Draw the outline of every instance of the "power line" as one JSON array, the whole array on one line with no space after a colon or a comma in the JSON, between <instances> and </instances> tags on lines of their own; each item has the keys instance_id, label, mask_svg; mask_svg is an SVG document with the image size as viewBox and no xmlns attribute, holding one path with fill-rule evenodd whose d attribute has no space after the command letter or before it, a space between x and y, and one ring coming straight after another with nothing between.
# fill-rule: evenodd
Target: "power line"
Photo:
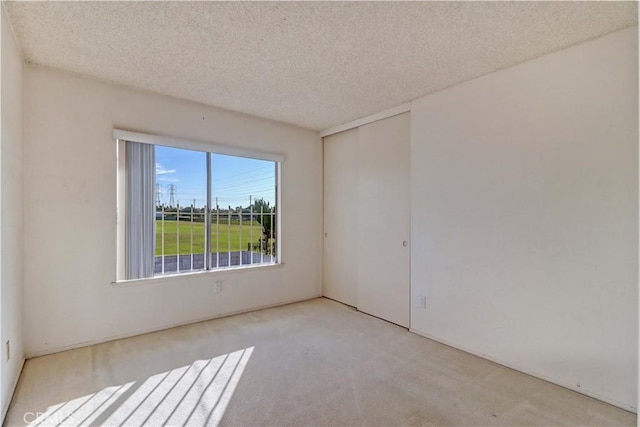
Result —
<instances>
[{"instance_id":1,"label":"power line","mask_svg":"<svg viewBox=\"0 0 640 427\"><path fill-rule=\"evenodd\" d=\"M274 185L275 179L272 175L268 177L251 179L251 180L238 181L234 182L220 183L212 179L212 184L214 187L223 188L243 186L248 186L258 184L269 184Z\"/></svg>"},{"instance_id":2,"label":"power line","mask_svg":"<svg viewBox=\"0 0 640 427\"><path fill-rule=\"evenodd\" d=\"M271 186L275 186L275 180L255 180L255 181L243 183L236 183L230 184L232 183L221 185L216 185L216 183L212 183L212 187L215 189L222 189L245 188L250 187Z\"/></svg>"},{"instance_id":3,"label":"power line","mask_svg":"<svg viewBox=\"0 0 640 427\"><path fill-rule=\"evenodd\" d=\"M274 167L271 165L266 165L255 169L239 173L232 175L225 176L218 178L221 179L226 179L235 177L254 172L260 170L265 169L269 167Z\"/></svg>"},{"instance_id":4,"label":"power line","mask_svg":"<svg viewBox=\"0 0 640 427\"><path fill-rule=\"evenodd\" d=\"M272 182L274 177L271 177L271 179L255 179L247 181L242 182L228 183L220 185L216 182L212 182L213 190L232 190L238 188L253 188L274 187L276 182ZM204 185L200 188L189 188L181 190L181 194L188 193L197 193L206 191Z\"/></svg>"}]
</instances>

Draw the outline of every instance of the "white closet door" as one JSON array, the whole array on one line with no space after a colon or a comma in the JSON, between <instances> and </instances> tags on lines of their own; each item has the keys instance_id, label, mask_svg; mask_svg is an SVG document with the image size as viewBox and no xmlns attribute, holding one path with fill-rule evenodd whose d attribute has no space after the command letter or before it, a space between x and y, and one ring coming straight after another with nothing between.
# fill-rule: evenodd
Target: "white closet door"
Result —
<instances>
[{"instance_id":1,"label":"white closet door","mask_svg":"<svg viewBox=\"0 0 640 427\"><path fill-rule=\"evenodd\" d=\"M324 231L323 296L357 307L357 290L358 270L356 262L358 247L357 229L358 177L358 128L329 136L324 138Z\"/></svg>"},{"instance_id":2,"label":"white closet door","mask_svg":"<svg viewBox=\"0 0 640 427\"><path fill-rule=\"evenodd\" d=\"M409 327L410 315L410 254L409 250L410 222L410 113L405 113L359 127L358 135L358 231L357 258L358 270L357 309L405 327Z\"/></svg>"}]
</instances>

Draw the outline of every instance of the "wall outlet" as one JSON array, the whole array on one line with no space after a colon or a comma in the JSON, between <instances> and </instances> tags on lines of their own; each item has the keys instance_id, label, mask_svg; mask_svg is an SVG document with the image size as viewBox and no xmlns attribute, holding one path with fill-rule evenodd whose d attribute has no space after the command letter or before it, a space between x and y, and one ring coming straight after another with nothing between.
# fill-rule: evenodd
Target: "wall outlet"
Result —
<instances>
[{"instance_id":1,"label":"wall outlet","mask_svg":"<svg viewBox=\"0 0 640 427\"><path fill-rule=\"evenodd\" d=\"M425 295L424 295L420 295L419 298L419 307L424 309L425 307L426 309L427 299Z\"/></svg>"},{"instance_id":2,"label":"wall outlet","mask_svg":"<svg viewBox=\"0 0 640 427\"><path fill-rule=\"evenodd\" d=\"M222 281L218 281L214 282L214 288L213 286L214 293L220 293L222 290Z\"/></svg>"},{"instance_id":3,"label":"wall outlet","mask_svg":"<svg viewBox=\"0 0 640 427\"><path fill-rule=\"evenodd\" d=\"M9 339L6 343L6 361L9 361L10 359L10 341Z\"/></svg>"}]
</instances>

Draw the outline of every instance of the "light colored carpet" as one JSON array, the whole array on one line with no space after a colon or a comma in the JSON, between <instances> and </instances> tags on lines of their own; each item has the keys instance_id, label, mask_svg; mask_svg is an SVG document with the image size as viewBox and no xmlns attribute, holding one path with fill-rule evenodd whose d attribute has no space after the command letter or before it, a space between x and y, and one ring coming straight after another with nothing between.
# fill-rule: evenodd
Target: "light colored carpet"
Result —
<instances>
[{"instance_id":1,"label":"light colored carpet","mask_svg":"<svg viewBox=\"0 0 640 427\"><path fill-rule=\"evenodd\" d=\"M159 425L307 426L326 425L434 426L441 425L636 425L636 415L413 334L401 328L326 299L315 300L209 321L28 360L6 420L6 425L106 425L110 426Z\"/></svg>"}]
</instances>

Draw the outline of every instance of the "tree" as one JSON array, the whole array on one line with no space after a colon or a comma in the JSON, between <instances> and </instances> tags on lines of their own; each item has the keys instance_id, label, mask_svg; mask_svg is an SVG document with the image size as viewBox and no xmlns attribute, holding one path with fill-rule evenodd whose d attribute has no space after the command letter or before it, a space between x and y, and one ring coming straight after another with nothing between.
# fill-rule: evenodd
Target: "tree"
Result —
<instances>
[{"instance_id":1,"label":"tree","mask_svg":"<svg viewBox=\"0 0 640 427\"><path fill-rule=\"evenodd\" d=\"M272 252L269 242L272 238L274 240L276 239L275 212L275 206L272 210L270 203L261 198L255 200L253 206L253 215L257 222L261 225L263 237L262 242L262 249L268 254Z\"/></svg>"}]
</instances>

